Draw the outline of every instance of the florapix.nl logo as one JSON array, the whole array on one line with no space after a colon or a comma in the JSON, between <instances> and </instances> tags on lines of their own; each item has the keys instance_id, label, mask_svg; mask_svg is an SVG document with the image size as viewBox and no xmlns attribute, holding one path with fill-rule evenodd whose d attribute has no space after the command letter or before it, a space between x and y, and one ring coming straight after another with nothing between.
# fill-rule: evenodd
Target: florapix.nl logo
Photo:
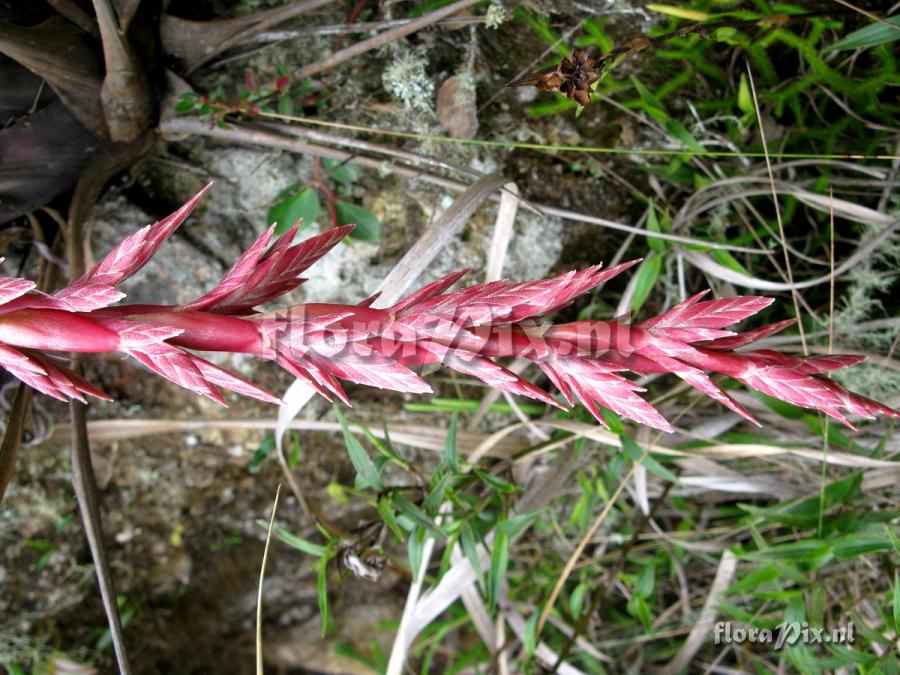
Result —
<instances>
[{"instance_id":1,"label":"florapix.nl logo","mask_svg":"<svg viewBox=\"0 0 900 675\"><path fill-rule=\"evenodd\" d=\"M716 622L713 631L715 645L753 643L771 645L775 651L796 644L818 645L833 644L853 644L855 640L854 624L852 622L829 629L815 627L804 621L792 621L779 624L773 628L758 628L753 626L735 625L731 622Z\"/></svg>"}]
</instances>

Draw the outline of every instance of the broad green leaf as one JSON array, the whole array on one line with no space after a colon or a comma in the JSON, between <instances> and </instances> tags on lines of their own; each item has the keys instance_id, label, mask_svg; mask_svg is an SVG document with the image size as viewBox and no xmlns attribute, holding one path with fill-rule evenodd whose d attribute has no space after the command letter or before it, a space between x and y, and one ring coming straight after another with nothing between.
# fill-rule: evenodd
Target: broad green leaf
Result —
<instances>
[{"instance_id":1,"label":"broad green leaf","mask_svg":"<svg viewBox=\"0 0 900 675\"><path fill-rule=\"evenodd\" d=\"M288 95L281 95L278 100L278 113L282 115L292 115L294 111L294 107L292 98Z\"/></svg>"},{"instance_id":2,"label":"broad green leaf","mask_svg":"<svg viewBox=\"0 0 900 675\"><path fill-rule=\"evenodd\" d=\"M322 163L323 167L332 180L345 184L350 184L359 179L359 170L356 165L348 161L341 161L330 158L323 158Z\"/></svg>"},{"instance_id":3,"label":"broad green leaf","mask_svg":"<svg viewBox=\"0 0 900 675\"><path fill-rule=\"evenodd\" d=\"M569 598L569 608L571 616L575 619L578 619L582 613L584 602L584 597L589 587L589 584L585 582L580 582L575 588Z\"/></svg>"},{"instance_id":4,"label":"broad green leaf","mask_svg":"<svg viewBox=\"0 0 900 675\"><path fill-rule=\"evenodd\" d=\"M196 106L196 101L184 98L179 100L174 107L174 112L179 115L185 114L193 111Z\"/></svg>"},{"instance_id":5,"label":"broad green leaf","mask_svg":"<svg viewBox=\"0 0 900 675\"><path fill-rule=\"evenodd\" d=\"M346 202L338 200L334 205L339 225L355 224L356 226L349 236L362 241L377 241L380 237L380 223L374 214L362 207Z\"/></svg>"},{"instance_id":6,"label":"broad green leaf","mask_svg":"<svg viewBox=\"0 0 900 675\"><path fill-rule=\"evenodd\" d=\"M360 443L350 431L346 419L336 404L333 409L342 429L346 449L357 474L359 482L362 487L369 487L379 491L383 489L383 485L380 479L379 471Z\"/></svg>"},{"instance_id":7,"label":"broad green leaf","mask_svg":"<svg viewBox=\"0 0 900 675\"><path fill-rule=\"evenodd\" d=\"M631 80L641 100L643 110L649 114L652 118L661 123L666 123L670 118L662 103L646 87L640 80L633 76Z\"/></svg>"},{"instance_id":8,"label":"broad green leaf","mask_svg":"<svg viewBox=\"0 0 900 675\"><path fill-rule=\"evenodd\" d=\"M876 22L851 33L826 49L829 50L842 50L863 49L895 41L900 38L900 31L880 22ZM896 15L885 20L895 26L900 26L900 15Z\"/></svg>"},{"instance_id":9,"label":"broad green leaf","mask_svg":"<svg viewBox=\"0 0 900 675\"><path fill-rule=\"evenodd\" d=\"M666 480L674 483L678 482L677 476L657 461L649 454L645 454L636 441L624 433L620 438L622 442L622 448L626 455L633 461L642 465L650 472Z\"/></svg>"},{"instance_id":10,"label":"broad green leaf","mask_svg":"<svg viewBox=\"0 0 900 675\"><path fill-rule=\"evenodd\" d=\"M322 625L321 634L324 638L330 628L329 602L327 588L327 569L329 558L324 556L319 559L316 587L318 602Z\"/></svg>"},{"instance_id":11,"label":"broad green leaf","mask_svg":"<svg viewBox=\"0 0 900 675\"><path fill-rule=\"evenodd\" d=\"M652 593L655 583L655 567L651 562L643 566L641 573L634 588L634 592L642 598L649 598Z\"/></svg>"},{"instance_id":12,"label":"broad green leaf","mask_svg":"<svg viewBox=\"0 0 900 675\"><path fill-rule=\"evenodd\" d=\"M662 268L662 256L650 254L643 262L640 267L636 276L634 291L632 298L631 305L632 312L636 314L645 302L657 281Z\"/></svg>"},{"instance_id":13,"label":"broad green leaf","mask_svg":"<svg viewBox=\"0 0 900 675\"><path fill-rule=\"evenodd\" d=\"M459 473L460 468L458 456L457 437L458 414L454 412L451 419L444 445L443 458L450 470L454 473Z\"/></svg>"},{"instance_id":14,"label":"broad green leaf","mask_svg":"<svg viewBox=\"0 0 900 675\"><path fill-rule=\"evenodd\" d=\"M298 192L291 194L271 207L266 215L268 223L278 222L275 232L277 236L290 229L298 220L302 219L302 229L314 223L320 212L320 205L316 189L306 188Z\"/></svg>"},{"instance_id":15,"label":"broad green leaf","mask_svg":"<svg viewBox=\"0 0 900 675\"><path fill-rule=\"evenodd\" d=\"M635 593L629 600L626 607L629 613L640 620L646 633L652 633L652 615L649 606L644 598Z\"/></svg>"},{"instance_id":16,"label":"broad green leaf","mask_svg":"<svg viewBox=\"0 0 900 675\"><path fill-rule=\"evenodd\" d=\"M547 45L554 49L560 57L568 57L570 54L566 41L559 37L549 25L548 19L539 15L535 15L531 13L519 4L515 11L516 17L528 24L532 31L542 38Z\"/></svg>"},{"instance_id":17,"label":"broad green leaf","mask_svg":"<svg viewBox=\"0 0 900 675\"><path fill-rule=\"evenodd\" d=\"M492 610L496 608L496 604L500 595L502 589L502 585L505 579L509 560L509 539L501 527L496 533L491 553L489 577L489 606Z\"/></svg>"},{"instance_id":18,"label":"broad green leaf","mask_svg":"<svg viewBox=\"0 0 900 675\"><path fill-rule=\"evenodd\" d=\"M679 140L687 147L696 153L705 153L704 148L687 130L680 122L670 116L661 101L640 82L637 78L632 76L631 80L641 99L642 109L656 121L664 125L670 135Z\"/></svg>"}]
</instances>

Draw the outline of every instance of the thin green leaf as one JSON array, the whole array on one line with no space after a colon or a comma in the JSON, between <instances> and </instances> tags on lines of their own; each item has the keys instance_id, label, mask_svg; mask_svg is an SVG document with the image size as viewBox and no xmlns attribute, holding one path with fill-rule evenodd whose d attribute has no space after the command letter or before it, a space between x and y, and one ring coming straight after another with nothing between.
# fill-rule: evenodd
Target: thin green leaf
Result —
<instances>
[{"instance_id":1,"label":"thin green leaf","mask_svg":"<svg viewBox=\"0 0 900 675\"><path fill-rule=\"evenodd\" d=\"M311 555L318 557L326 557L329 553L329 549L325 546L316 544L296 535L281 527L275 526L272 533L279 539L290 546ZM261 525L268 526L265 521L258 521Z\"/></svg>"},{"instance_id":2,"label":"thin green leaf","mask_svg":"<svg viewBox=\"0 0 900 675\"><path fill-rule=\"evenodd\" d=\"M459 464L457 442L457 431L458 415L453 413L446 436L443 454L443 458L447 465L453 473L459 473L460 468Z\"/></svg>"},{"instance_id":3,"label":"thin green leaf","mask_svg":"<svg viewBox=\"0 0 900 675\"><path fill-rule=\"evenodd\" d=\"M476 574L479 585L483 590L484 587L484 576L477 550L477 542L473 531L470 525L466 524L461 531L459 540L462 550Z\"/></svg>"},{"instance_id":4,"label":"thin green leaf","mask_svg":"<svg viewBox=\"0 0 900 675\"><path fill-rule=\"evenodd\" d=\"M714 259L722 265L740 274L748 277L752 276L740 262L728 251L719 249L711 250L711 254Z\"/></svg>"},{"instance_id":5,"label":"thin green leaf","mask_svg":"<svg viewBox=\"0 0 900 675\"><path fill-rule=\"evenodd\" d=\"M647 10L652 11L666 15L698 22L706 21L711 18L711 14L697 10L689 9L684 7L658 4L648 4L646 7Z\"/></svg>"},{"instance_id":6,"label":"thin green leaf","mask_svg":"<svg viewBox=\"0 0 900 675\"><path fill-rule=\"evenodd\" d=\"M408 549L408 555L413 581L417 580L417 576L422 562L424 550L424 544L426 532L423 528L416 528L410 535L407 543Z\"/></svg>"},{"instance_id":7,"label":"thin green leaf","mask_svg":"<svg viewBox=\"0 0 900 675\"><path fill-rule=\"evenodd\" d=\"M900 574L895 570L894 578L894 582L892 594L894 628L896 632L900 632Z\"/></svg>"},{"instance_id":8,"label":"thin green leaf","mask_svg":"<svg viewBox=\"0 0 900 675\"><path fill-rule=\"evenodd\" d=\"M650 472L666 480L674 483L678 482L677 476L662 465L649 454L645 454L638 444L629 436L624 434L620 436L623 450L628 457L633 461L642 465Z\"/></svg>"},{"instance_id":9,"label":"thin green leaf","mask_svg":"<svg viewBox=\"0 0 900 675\"><path fill-rule=\"evenodd\" d=\"M537 519L540 514L539 510L533 512L511 515L508 519L504 520L499 526L509 538L513 538Z\"/></svg>"},{"instance_id":10,"label":"thin green leaf","mask_svg":"<svg viewBox=\"0 0 900 675\"><path fill-rule=\"evenodd\" d=\"M384 496L379 499L377 505L377 510L382 519L394 535L398 541L402 541L406 535L398 522L394 512L394 507L389 497Z\"/></svg>"},{"instance_id":11,"label":"thin green leaf","mask_svg":"<svg viewBox=\"0 0 900 675\"><path fill-rule=\"evenodd\" d=\"M526 622L523 638L523 645L528 656L532 657L535 652L537 644L537 623L541 613L535 610Z\"/></svg>"},{"instance_id":12,"label":"thin green leaf","mask_svg":"<svg viewBox=\"0 0 900 675\"><path fill-rule=\"evenodd\" d=\"M637 313L645 302L657 281L662 268L662 257L657 255L651 255L646 258L641 265L637 273L634 291L631 303L631 308L633 313Z\"/></svg>"},{"instance_id":13,"label":"thin green leaf","mask_svg":"<svg viewBox=\"0 0 900 675\"><path fill-rule=\"evenodd\" d=\"M418 526L427 530L436 537L443 537L444 533L424 511L408 500L400 495L395 495L394 502L396 508Z\"/></svg>"},{"instance_id":14,"label":"thin green leaf","mask_svg":"<svg viewBox=\"0 0 900 675\"><path fill-rule=\"evenodd\" d=\"M494 610L502 589L502 585L505 579L509 560L509 539L501 527L496 533L491 553L488 590L489 590L489 605L492 611Z\"/></svg>"},{"instance_id":15,"label":"thin green leaf","mask_svg":"<svg viewBox=\"0 0 900 675\"><path fill-rule=\"evenodd\" d=\"M449 474L446 474L439 479L437 483L422 503L423 508L426 513L435 514L443 500L447 486L451 477Z\"/></svg>"},{"instance_id":16,"label":"thin green leaf","mask_svg":"<svg viewBox=\"0 0 900 675\"><path fill-rule=\"evenodd\" d=\"M652 232L660 233L661 229L657 217L656 212L652 204L648 207L647 229ZM666 250L666 243L661 239L651 236L647 236L647 242L650 248L659 255L664 254Z\"/></svg>"},{"instance_id":17,"label":"thin green leaf","mask_svg":"<svg viewBox=\"0 0 900 675\"><path fill-rule=\"evenodd\" d=\"M346 419L336 404L333 409L342 429L346 449L362 486L371 488L379 491L383 489L383 485L380 479L379 472L376 466L369 457L364 448L350 431Z\"/></svg>"},{"instance_id":18,"label":"thin green leaf","mask_svg":"<svg viewBox=\"0 0 900 675\"><path fill-rule=\"evenodd\" d=\"M900 38L900 31L890 27L880 22L876 22L851 33L826 49L829 50L842 50L863 49L895 41ZM900 26L900 15L896 15L885 20L895 26Z\"/></svg>"},{"instance_id":19,"label":"thin green leaf","mask_svg":"<svg viewBox=\"0 0 900 675\"><path fill-rule=\"evenodd\" d=\"M752 101L752 97L748 79L746 73L741 73L738 90L737 99L737 106L742 113L747 114L754 112L754 106Z\"/></svg>"},{"instance_id":20,"label":"thin green leaf","mask_svg":"<svg viewBox=\"0 0 900 675\"><path fill-rule=\"evenodd\" d=\"M327 575L329 558L324 556L319 559L316 587L317 592L318 604L322 624L321 635L325 637L330 627L329 603L327 587Z\"/></svg>"}]
</instances>

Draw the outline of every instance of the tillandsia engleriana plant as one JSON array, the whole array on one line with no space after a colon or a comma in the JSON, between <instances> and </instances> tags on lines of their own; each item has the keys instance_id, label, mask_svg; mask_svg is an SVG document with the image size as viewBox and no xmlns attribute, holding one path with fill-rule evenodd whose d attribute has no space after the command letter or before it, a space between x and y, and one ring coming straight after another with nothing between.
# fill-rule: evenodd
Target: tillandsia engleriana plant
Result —
<instances>
[{"instance_id":1,"label":"tillandsia engleriana plant","mask_svg":"<svg viewBox=\"0 0 900 675\"><path fill-rule=\"evenodd\" d=\"M449 291L467 271L456 272L431 283L386 309L373 308L377 295L353 305L307 303L260 314L254 309L303 284L299 275L350 233L352 226L337 227L292 246L297 224L273 243L274 225L258 238L210 292L185 306L115 305L125 295L115 287L138 271L199 202L209 185L170 216L125 238L97 265L67 287L51 295L36 290L33 282L20 278L0 278L0 365L24 382L55 398L108 397L54 359L52 352L119 352L132 356L154 372L190 390L224 404L219 388L275 403L277 397L196 355L191 350L243 353L272 360L327 398L349 402L339 379L402 392L429 393L432 389L411 367L438 363L505 391L563 407L553 396L495 362L495 358L522 357L536 363L571 406L578 400L603 424L600 406L657 429L671 431L670 423L637 393L644 390L620 373L671 373L747 419L756 422L744 408L711 380L706 371L731 376L749 387L792 404L821 411L850 426L842 411L865 418L900 413L875 401L847 391L821 374L860 362L862 355L795 357L767 349L737 351L794 323L790 319L740 334L725 329L773 303L766 297L732 297L703 301L701 292L659 316L634 324L623 321L537 322L638 262L633 260L604 271L598 265L545 280L522 282L496 281Z\"/></svg>"}]
</instances>

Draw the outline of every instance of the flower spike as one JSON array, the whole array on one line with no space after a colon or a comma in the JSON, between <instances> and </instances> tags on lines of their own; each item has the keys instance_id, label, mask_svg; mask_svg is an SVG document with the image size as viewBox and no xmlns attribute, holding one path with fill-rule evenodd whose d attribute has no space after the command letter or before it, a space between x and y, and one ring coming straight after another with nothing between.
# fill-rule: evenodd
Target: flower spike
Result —
<instances>
[{"instance_id":1,"label":"flower spike","mask_svg":"<svg viewBox=\"0 0 900 675\"><path fill-rule=\"evenodd\" d=\"M263 314L255 313L258 306L276 299L304 282L300 275L348 235L353 226L334 228L293 245L297 225L273 242L274 225L266 230L207 294L184 306L114 305L125 296L116 287L138 271L198 204L209 185L172 215L125 238L99 264L54 296L39 292L30 280L0 277L0 367L39 391L60 399L106 396L53 359L48 352L118 352L133 357L150 370L183 387L223 404L221 389L275 404L280 399L192 352L202 350L247 354L274 362L330 400L336 397L349 405L341 380L407 393L430 393L431 387L411 368L437 363L507 392L533 398L551 406L564 407L556 398L495 361L519 356L539 367L569 406L579 402L603 425L602 406L630 420L669 432L672 425L639 394L644 390L626 375L674 374L695 389L757 425L756 419L711 379L710 372L734 378L746 386L795 405L818 410L851 427L848 415L869 419L879 415L900 417L896 410L846 390L822 374L857 364L864 357L852 355L798 357L767 349L745 350L753 343L795 323L783 321L738 334L732 326L768 307L774 300L763 297L734 297L703 300L707 292L697 294L658 316L632 325L624 318L556 324L540 321L639 261L630 261L606 270L596 266L542 280L519 282L503 280L450 290L468 272L464 269L432 282L387 309L373 309L375 295L355 305L305 304Z\"/></svg>"}]
</instances>

